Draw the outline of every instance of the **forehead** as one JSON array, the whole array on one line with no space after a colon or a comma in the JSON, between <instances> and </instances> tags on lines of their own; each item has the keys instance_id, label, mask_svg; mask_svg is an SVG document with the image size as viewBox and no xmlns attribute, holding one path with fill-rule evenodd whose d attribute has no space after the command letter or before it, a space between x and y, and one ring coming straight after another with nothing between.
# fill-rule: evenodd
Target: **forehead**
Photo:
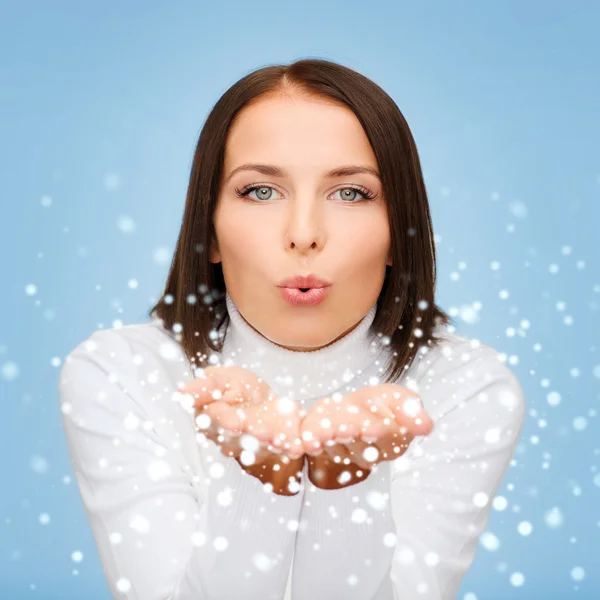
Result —
<instances>
[{"instance_id":1,"label":"forehead","mask_svg":"<svg viewBox=\"0 0 600 600\"><path fill-rule=\"evenodd\" d=\"M313 166L317 168L330 168L343 163L357 163L377 167L376 159L367 137L356 115L347 106L314 96L285 95L278 93L262 97L240 111L229 132L225 153L225 171L245 162L268 162L287 166L291 170L296 166Z\"/></svg>"}]
</instances>

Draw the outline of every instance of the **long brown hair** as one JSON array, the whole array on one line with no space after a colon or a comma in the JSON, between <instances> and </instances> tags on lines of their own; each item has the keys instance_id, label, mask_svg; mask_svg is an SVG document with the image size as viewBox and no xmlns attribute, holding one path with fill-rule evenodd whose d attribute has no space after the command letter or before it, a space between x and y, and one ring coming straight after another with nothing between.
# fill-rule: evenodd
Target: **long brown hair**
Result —
<instances>
[{"instance_id":1,"label":"long brown hair","mask_svg":"<svg viewBox=\"0 0 600 600\"><path fill-rule=\"evenodd\" d=\"M392 358L383 376L386 381L396 381L411 364L420 347L426 345L432 347L440 343L432 329L450 324L452 319L435 304L436 256L429 205L416 145L408 125L392 98L374 82L350 68L322 59L302 59L287 65L275 65L258 69L243 77L225 92L210 112L201 131L194 155L182 224L163 294L149 312L151 318L162 320L163 327L176 336L192 366L199 367L211 362L211 354L222 351L223 334L229 322L225 301L225 284L221 265L209 262L209 246L215 237L213 217L220 189L227 136L233 121L241 110L265 94L292 90L341 103L351 109L361 123L375 154L381 177L383 195L387 202L391 237L392 267L388 266L377 304L377 310L372 327L392 351Z\"/></svg>"}]
</instances>

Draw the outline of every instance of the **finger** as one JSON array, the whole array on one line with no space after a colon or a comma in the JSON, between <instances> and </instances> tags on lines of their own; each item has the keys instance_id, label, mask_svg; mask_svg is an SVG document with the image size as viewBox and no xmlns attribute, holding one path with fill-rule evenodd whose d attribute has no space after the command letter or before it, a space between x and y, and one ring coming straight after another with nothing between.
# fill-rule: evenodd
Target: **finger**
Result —
<instances>
[{"instance_id":1,"label":"finger","mask_svg":"<svg viewBox=\"0 0 600 600\"><path fill-rule=\"evenodd\" d=\"M352 457L349 450L345 444L327 444L324 446L324 450L327 456L334 462L338 464L349 464L353 462ZM346 463L343 461L346 460Z\"/></svg>"},{"instance_id":2,"label":"finger","mask_svg":"<svg viewBox=\"0 0 600 600\"><path fill-rule=\"evenodd\" d=\"M203 412L209 416L212 424L223 429L237 434L241 434L243 424L234 407L225 402L219 401L215 401L203 408Z\"/></svg>"},{"instance_id":3,"label":"finger","mask_svg":"<svg viewBox=\"0 0 600 600\"><path fill-rule=\"evenodd\" d=\"M300 436L306 453L313 456L321 453L325 442L332 439L334 434L332 427L331 419L325 413L324 405L319 404L312 407L304 418L300 424Z\"/></svg>"},{"instance_id":4,"label":"finger","mask_svg":"<svg viewBox=\"0 0 600 600\"><path fill-rule=\"evenodd\" d=\"M394 413L396 420L401 427L405 427L409 433L415 436L426 435L432 431L434 425L433 421L425 410L422 402L419 396L413 393L403 393L396 391L391 394L386 404Z\"/></svg>"},{"instance_id":5,"label":"finger","mask_svg":"<svg viewBox=\"0 0 600 600\"><path fill-rule=\"evenodd\" d=\"M242 408L238 408L236 412L241 418L242 427L243 431L255 436L261 443L271 443L273 438L271 418L261 405L252 405Z\"/></svg>"},{"instance_id":6,"label":"finger","mask_svg":"<svg viewBox=\"0 0 600 600\"><path fill-rule=\"evenodd\" d=\"M271 442L273 448L277 451L287 453L290 458L296 459L301 457L306 452L299 432L299 423L294 420L290 426L289 422L285 424L281 431L277 432L275 427Z\"/></svg>"},{"instance_id":7,"label":"finger","mask_svg":"<svg viewBox=\"0 0 600 600\"><path fill-rule=\"evenodd\" d=\"M215 375L211 374L202 374L195 379L187 383L180 389L180 393L191 395L194 399L194 407L201 408L215 401L222 399L224 393L230 389L230 384L223 381Z\"/></svg>"},{"instance_id":8,"label":"finger","mask_svg":"<svg viewBox=\"0 0 600 600\"><path fill-rule=\"evenodd\" d=\"M380 461L381 451L375 444L370 444L360 440L356 440L346 444L352 462L361 468L370 470Z\"/></svg>"}]
</instances>

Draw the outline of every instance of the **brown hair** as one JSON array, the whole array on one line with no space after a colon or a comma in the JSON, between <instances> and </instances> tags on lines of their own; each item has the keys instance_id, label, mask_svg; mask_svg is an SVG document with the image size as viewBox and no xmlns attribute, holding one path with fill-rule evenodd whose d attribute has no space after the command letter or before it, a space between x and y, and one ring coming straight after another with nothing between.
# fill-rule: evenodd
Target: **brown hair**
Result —
<instances>
[{"instance_id":1,"label":"brown hair","mask_svg":"<svg viewBox=\"0 0 600 600\"><path fill-rule=\"evenodd\" d=\"M192 366L203 366L211 354L222 351L223 332L229 321L225 301L225 284L221 265L209 262L209 244L215 237L213 217L221 186L224 156L228 132L236 116L245 107L267 93L282 92L291 89L343 104L353 111L360 122L372 146L380 171L383 194L388 206L393 266L387 268L372 327L390 346L393 357L384 375L386 381L396 381L412 363L420 347L438 345L432 329L450 324L451 318L435 304L436 256L429 205L416 145L408 125L392 98L374 82L350 68L322 59L303 59L288 65L266 66L245 76L226 91L210 112L201 131L194 155L182 224L163 295L149 311L151 317L161 320L164 327L175 334Z\"/></svg>"}]
</instances>

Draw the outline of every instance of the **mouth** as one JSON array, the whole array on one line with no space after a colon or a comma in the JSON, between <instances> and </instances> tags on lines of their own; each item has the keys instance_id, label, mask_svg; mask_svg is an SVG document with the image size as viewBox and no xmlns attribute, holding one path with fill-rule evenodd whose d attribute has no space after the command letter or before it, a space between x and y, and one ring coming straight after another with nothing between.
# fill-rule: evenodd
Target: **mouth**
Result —
<instances>
[{"instance_id":1,"label":"mouth","mask_svg":"<svg viewBox=\"0 0 600 600\"><path fill-rule=\"evenodd\" d=\"M292 306L301 307L315 306L321 304L325 299L331 286L326 286L324 287L280 287L280 289L283 299Z\"/></svg>"},{"instance_id":2,"label":"mouth","mask_svg":"<svg viewBox=\"0 0 600 600\"><path fill-rule=\"evenodd\" d=\"M304 292L314 289L319 289L327 287L331 285L330 282L313 274L307 275L296 275L288 278L279 283L279 287L301 290Z\"/></svg>"}]
</instances>

